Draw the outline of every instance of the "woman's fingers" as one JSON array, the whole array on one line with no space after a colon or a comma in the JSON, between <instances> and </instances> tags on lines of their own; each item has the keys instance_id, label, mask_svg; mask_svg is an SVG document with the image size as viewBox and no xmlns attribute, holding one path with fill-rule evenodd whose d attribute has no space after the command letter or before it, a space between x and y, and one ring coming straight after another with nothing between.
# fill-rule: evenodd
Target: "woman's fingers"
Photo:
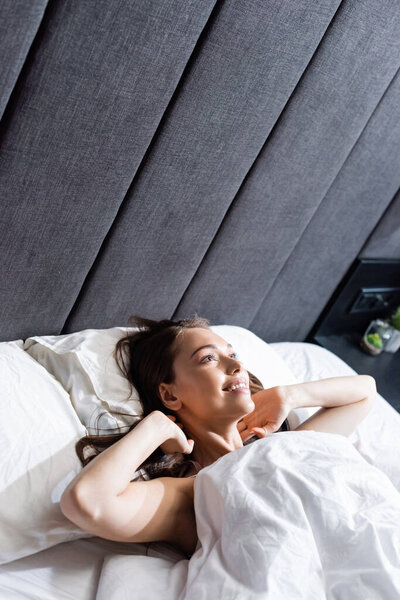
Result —
<instances>
[{"instance_id":1,"label":"woman's fingers","mask_svg":"<svg viewBox=\"0 0 400 600\"><path fill-rule=\"evenodd\" d=\"M264 429L262 428L257 428L256 427L255 432L259 438L263 438L266 437L266 433Z\"/></svg>"},{"instance_id":2,"label":"woman's fingers","mask_svg":"<svg viewBox=\"0 0 400 600\"><path fill-rule=\"evenodd\" d=\"M252 437L253 437L255 432L251 431L253 430L247 430L247 429L240 433L240 437L241 437L243 443L245 442Z\"/></svg>"},{"instance_id":3,"label":"woman's fingers","mask_svg":"<svg viewBox=\"0 0 400 600\"><path fill-rule=\"evenodd\" d=\"M252 429L257 436L261 438L266 437L272 433L267 426L259 428L260 427L253 427Z\"/></svg>"}]
</instances>

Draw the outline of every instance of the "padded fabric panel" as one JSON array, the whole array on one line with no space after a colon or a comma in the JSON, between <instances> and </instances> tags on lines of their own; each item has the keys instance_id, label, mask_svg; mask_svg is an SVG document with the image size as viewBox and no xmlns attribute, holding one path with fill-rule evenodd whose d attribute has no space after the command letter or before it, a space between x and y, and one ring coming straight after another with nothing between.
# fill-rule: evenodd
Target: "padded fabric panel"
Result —
<instances>
[{"instance_id":1,"label":"padded fabric panel","mask_svg":"<svg viewBox=\"0 0 400 600\"><path fill-rule=\"evenodd\" d=\"M47 0L1 0L0 11L0 56L3 58L0 61L0 120L4 111L27 55L32 42L35 36L41 21L47 4Z\"/></svg>"},{"instance_id":2,"label":"padded fabric panel","mask_svg":"<svg viewBox=\"0 0 400 600\"><path fill-rule=\"evenodd\" d=\"M355 144L337 176L284 266L265 297L259 310L251 324L251 330L268 341L291 340L304 340L317 318L316 313L321 311L356 257L371 226L377 222L400 186L400 122L397 108L400 102L400 72L397 73ZM396 218L391 204L385 214ZM378 243L374 252L368 253L368 257L377 257ZM400 220L397 216L397 239Z\"/></svg>"},{"instance_id":3,"label":"padded fabric panel","mask_svg":"<svg viewBox=\"0 0 400 600\"><path fill-rule=\"evenodd\" d=\"M227 313L231 323L247 327L269 342L286 340L301 341L311 328L326 302L395 193L400 183L399 157L400 143L398 113L400 94L398 79L392 83L400 63L400 12L397 5L371 0L359 3L342 3L323 40L233 204L174 316L182 316L195 310L215 323L223 322ZM308 228L305 240L301 237Z\"/></svg>"},{"instance_id":4,"label":"padded fabric panel","mask_svg":"<svg viewBox=\"0 0 400 600\"><path fill-rule=\"evenodd\" d=\"M59 333L149 145L216 0L187 0L132 2L100 0L52 0L45 14L37 39L28 58L29 68L22 73L2 122L1 196L2 200L0 251L1 255L0 276L5 285L2 290L0 323L1 339L25 338L30 335Z\"/></svg>"},{"instance_id":5,"label":"padded fabric panel","mask_svg":"<svg viewBox=\"0 0 400 600\"><path fill-rule=\"evenodd\" d=\"M117 323L124 324L132 311L155 319L172 315L218 230L231 203L275 123L279 118L333 17L339 1L321 0L311 3L307 1L276 0L267 2L237 0L221 3L185 77L169 113L140 173L136 178L115 223L62 333L80 330L89 323L94 327L108 327ZM246 323L259 304L258 296L264 287L251 294L241 283L243 267L258 277L259 265L252 261L253 251L248 239L251 211L244 222L235 224L232 234L236 240L224 236L224 244L215 264L206 269L205 277L196 274L196 292L189 297L180 313L195 310L198 301L201 311L222 322ZM261 196L253 191L255 202L263 212L265 185L274 185L283 163L278 159L276 169L257 173ZM265 223L262 237L252 238L258 249L257 261L263 261L264 242L271 234ZM293 180L286 182L292 193L298 193L300 185ZM240 197L241 212L247 212L246 198ZM285 142L290 146L293 142L293 129ZM318 152L319 137L311 144ZM303 214L303 206L293 209ZM279 225L285 229L284 218ZM231 254L234 244L236 254Z\"/></svg>"},{"instance_id":6,"label":"padded fabric panel","mask_svg":"<svg viewBox=\"0 0 400 600\"><path fill-rule=\"evenodd\" d=\"M372 257L377 258L395 258L400 259L400 193L398 192L387 210L368 239L359 256L366 258ZM397 169L399 170L400 159L397 163ZM400 156L400 151L398 148L397 152Z\"/></svg>"}]
</instances>

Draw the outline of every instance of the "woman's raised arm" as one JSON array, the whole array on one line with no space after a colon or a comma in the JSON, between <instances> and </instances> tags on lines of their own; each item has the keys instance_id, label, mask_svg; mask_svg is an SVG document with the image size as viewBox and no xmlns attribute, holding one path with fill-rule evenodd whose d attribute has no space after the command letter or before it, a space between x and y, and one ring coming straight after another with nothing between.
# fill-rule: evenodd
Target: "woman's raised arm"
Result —
<instances>
[{"instance_id":1,"label":"woman's raised arm","mask_svg":"<svg viewBox=\"0 0 400 600\"><path fill-rule=\"evenodd\" d=\"M65 516L83 530L106 539L129 542L168 541L175 543L180 539L180 528L190 520L193 509L193 479L162 477L148 481L130 482L133 473L159 445L167 453L191 451L192 447L179 427L160 411L153 411L122 438L98 455L88 463L64 491L60 501L60 508Z\"/></svg>"},{"instance_id":2,"label":"woman's raised arm","mask_svg":"<svg viewBox=\"0 0 400 600\"><path fill-rule=\"evenodd\" d=\"M352 375L348 376L343 376L327 378L315 381L301 383L281 386L281 392L285 393L288 398L292 408L296 408L318 406L327 408L341 406L361 401L367 398L375 398L377 392L375 379L369 375Z\"/></svg>"},{"instance_id":3,"label":"woman's raised arm","mask_svg":"<svg viewBox=\"0 0 400 600\"><path fill-rule=\"evenodd\" d=\"M327 378L321 380L283 386L282 392L286 397L290 407L295 408L317 406L323 407L295 429L296 431L303 430L311 430L332 433L337 433L349 436L370 411L375 400L377 392L375 380L371 375L352 375L347 376Z\"/></svg>"},{"instance_id":4,"label":"woman's raised arm","mask_svg":"<svg viewBox=\"0 0 400 600\"><path fill-rule=\"evenodd\" d=\"M265 437L277 431L292 409L306 407L318 406L323 407L297 428L297 430L308 429L349 435L367 414L371 409L376 397L376 384L374 378L368 375L352 375L327 378L316 381L276 386L259 391L252 396L255 406L253 412L245 416L238 424L238 430L244 442L255 432L258 437Z\"/></svg>"},{"instance_id":5,"label":"woman's raised arm","mask_svg":"<svg viewBox=\"0 0 400 600\"><path fill-rule=\"evenodd\" d=\"M121 495L130 484L133 474L139 467L160 445L165 452L191 452L192 448L182 430L165 415L160 411L156 410L149 414L121 439L92 459L70 483L65 490L60 501L61 509L68 499L79 503L82 507L86 505L92 514L96 514L109 499Z\"/></svg>"},{"instance_id":6,"label":"woman's raised arm","mask_svg":"<svg viewBox=\"0 0 400 600\"><path fill-rule=\"evenodd\" d=\"M181 529L187 522L191 522L193 509L193 479L162 477L148 481L130 481L133 473L159 445L166 454L177 452L191 452L192 446L181 429L160 411L153 411L122 438L91 460L68 486L61 497L60 508L65 516L83 530L110 540L129 542L169 541L176 544L181 538Z\"/></svg>"}]
</instances>

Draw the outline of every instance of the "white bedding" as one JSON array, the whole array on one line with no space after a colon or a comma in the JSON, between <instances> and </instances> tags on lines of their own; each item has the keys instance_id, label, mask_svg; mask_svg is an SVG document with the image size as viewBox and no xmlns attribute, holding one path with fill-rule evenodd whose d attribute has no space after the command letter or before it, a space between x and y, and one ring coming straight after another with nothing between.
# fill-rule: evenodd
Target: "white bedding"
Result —
<instances>
[{"instance_id":1,"label":"white bedding","mask_svg":"<svg viewBox=\"0 0 400 600\"><path fill-rule=\"evenodd\" d=\"M279 433L224 456L198 474L195 481L195 514L200 544L190 560L184 560L161 570L159 561L147 558L147 564L135 557L108 557L103 568L96 600L113 600L118 598L200 600L208 598L251 600L321 600L325 598L339 600L397 600L400 596L400 493L384 473L364 460L348 439L342 435L309 431Z\"/></svg>"},{"instance_id":2,"label":"white bedding","mask_svg":"<svg viewBox=\"0 0 400 600\"><path fill-rule=\"evenodd\" d=\"M125 554L131 558L136 554L145 559L155 559L167 561L170 565L181 559L183 555L169 544L160 543L144 544L125 544L94 537L62 543L37 553L0 566L0 600L95 600L100 576L104 559L117 553L122 558Z\"/></svg>"},{"instance_id":3,"label":"white bedding","mask_svg":"<svg viewBox=\"0 0 400 600\"><path fill-rule=\"evenodd\" d=\"M72 598L76 600L113 600L112 592L120 600L127 598L155 598L157 591L164 599L176 598L175 589L187 571L188 563L180 552L165 544L136 544L126 545L93 537L62 543L43 551L0 566L0 600L37 600L60 600ZM379 394L374 408L349 439L369 466L373 465L389 478L393 485L400 487L400 416ZM312 344L288 342L269 344L284 360L299 382L354 373L352 369L332 353ZM281 582L290 578L290 573L286 567L280 575ZM316 409L306 409L300 415L302 421ZM302 432L286 432L273 435L292 436ZM353 600L353 595L331 597L336 599L344 598ZM118 569L111 568L112 562L118 562ZM392 600L392 596L386 595L383 600ZM253 448L253 444L244 448ZM378 595L370 597L382 598Z\"/></svg>"}]
</instances>

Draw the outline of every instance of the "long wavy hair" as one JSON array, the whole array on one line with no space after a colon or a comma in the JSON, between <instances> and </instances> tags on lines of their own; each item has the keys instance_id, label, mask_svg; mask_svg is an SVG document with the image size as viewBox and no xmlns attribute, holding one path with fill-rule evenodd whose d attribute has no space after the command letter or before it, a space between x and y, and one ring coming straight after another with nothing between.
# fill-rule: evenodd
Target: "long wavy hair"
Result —
<instances>
[{"instance_id":1,"label":"long wavy hair","mask_svg":"<svg viewBox=\"0 0 400 600\"><path fill-rule=\"evenodd\" d=\"M168 319L157 321L132 314L128 320L128 326L136 329L118 340L113 354L119 369L130 383L130 393L136 388L143 413L135 415L116 411L110 411L114 414L137 417L127 431L102 435L88 435L81 438L74 446L83 468L101 452L119 440L132 430L144 418L156 409L167 415L176 415L174 411L167 408L163 403L159 395L159 386L160 382L171 383L175 378L173 365L177 351L175 342L186 328L201 328L210 329L210 321L196 315L191 318L181 319L176 321ZM165 476L184 477L190 472L194 462L190 454L180 453L165 455L159 446L138 468L136 478L151 479ZM264 388L259 379L248 371L250 393L254 394ZM244 443L245 445L258 438L254 436ZM85 455L85 450L91 450L90 455ZM283 429L288 429L286 421Z\"/></svg>"}]
</instances>

